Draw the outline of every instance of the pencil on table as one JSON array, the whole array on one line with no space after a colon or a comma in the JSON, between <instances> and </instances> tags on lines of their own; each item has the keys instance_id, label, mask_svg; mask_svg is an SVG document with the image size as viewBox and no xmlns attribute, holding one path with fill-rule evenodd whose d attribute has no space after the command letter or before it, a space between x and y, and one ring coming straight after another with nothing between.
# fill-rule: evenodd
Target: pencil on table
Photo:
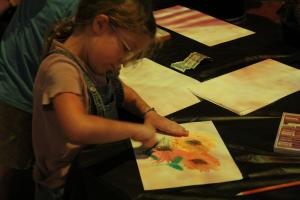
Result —
<instances>
[{"instance_id":1,"label":"pencil on table","mask_svg":"<svg viewBox=\"0 0 300 200\"><path fill-rule=\"evenodd\" d=\"M274 190L283 188L290 187L298 185L300 185L300 181L294 181L286 183L276 185L268 186L254 189L241 192L235 195L238 196L242 196L249 195L262 192Z\"/></svg>"}]
</instances>

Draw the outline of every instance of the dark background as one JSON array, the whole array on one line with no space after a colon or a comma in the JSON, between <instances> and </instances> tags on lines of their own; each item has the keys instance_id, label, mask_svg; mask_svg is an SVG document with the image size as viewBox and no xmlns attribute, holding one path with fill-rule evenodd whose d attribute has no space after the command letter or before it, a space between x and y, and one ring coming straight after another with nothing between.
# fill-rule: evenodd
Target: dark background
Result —
<instances>
[{"instance_id":1,"label":"dark background","mask_svg":"<svg viewBox=\"0 0 300 200\"><path fill-rule=\"evenodd\" d=\"M253 188L295 180L300 177L300 158L281 155L273 152L273 146L282 112L300 113L300 93L297 92L246 116L259 116L259 119L212 120L218 130L228 149L245 177L244 180L225 183L200 186L185 187L177 189L161 190L145 192L143 191L134 156L127 140L116 143L105 145L101 151L92 151L82 155L68 180L66 192L68 199L129 199L162 200L177 199L184 200L205 199L209 200L230 199L298 199L300 195L299 187L294 187L243 197L235 197L236 193ZM151 59L165 66L169 66L172 62L182 60L190 53L196 51L212 57L214 61L201 63L194 71L188 71L184 73L201 81L206 80L262 60L266 58L271 58L290 65L299 68L299 47L296 41L300 41L297 37L286 37L280 18L276 13L283 1L267 0L186 0L179 1L173 0L153 0L155 10L179 4L198 10L221 19L226 20L256 32L256 34L211 47L206 46L168 30L171 34L171 39L158 48L152 56ZM233 113L209 102L205 101L172 114L166 117L181 123L186 122L208 120L218 117L239 117ZM14 187L14 199L33 199L33 191L34 185L31 179L31 171L20 171L16 177L17 183ZM121 112L122 119L140 120L125 112ZM1 18L1 24L9 22L11 13ZM87 157L96 159L85 159Z\"/></svg>"}]
</instances>

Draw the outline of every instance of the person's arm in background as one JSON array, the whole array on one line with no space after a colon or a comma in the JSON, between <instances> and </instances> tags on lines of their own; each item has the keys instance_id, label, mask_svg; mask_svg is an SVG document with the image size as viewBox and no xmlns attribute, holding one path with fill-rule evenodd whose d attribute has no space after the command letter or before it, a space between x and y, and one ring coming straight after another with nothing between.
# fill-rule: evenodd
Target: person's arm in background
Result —
<instances>
[{"instance_id":1,"label":"person's arm in background","mask_svg":"<svg viewBox=\"0 0 300 200\"><path fill-rule=\"evenodd\" d=\"M13 16L3 32L1 39L0 60L0 70L3 74L1 72L0 86L0 100L8 104L27 112L32 112L32 92L33 82L41 60L43 58L45 51L45 47L44 43L45 37L50 31L55 23L66 18L73 17L76 12L78 4L80 0L26 0L22 1L18 0L20 4L17 8ZM6 88L10 88L10 90L3 91Z\"/></svg>"}]
</instances>

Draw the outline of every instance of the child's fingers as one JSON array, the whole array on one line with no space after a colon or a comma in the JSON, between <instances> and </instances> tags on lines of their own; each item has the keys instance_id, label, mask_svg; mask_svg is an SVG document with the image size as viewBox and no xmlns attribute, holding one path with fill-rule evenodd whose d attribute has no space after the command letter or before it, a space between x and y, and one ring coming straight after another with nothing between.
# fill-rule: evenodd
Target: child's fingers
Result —
<instances>
[{"instance_id":1,"label":"child's fingers","mask_svg":"<svg viewBox=\"0 0 300 200\"><path fill-rule=\"evenodd\" d=\"M147 149L152 147L156 144L157 144L158 141L156 137L153 137L147 140L143 141L142 140L143 146L143 148Z\"/></svg>"},{"instance_id":2,"label":"child's fingers","mask_svg":"<svg viewBox=\"0 0 300 200\"><path fill-rule=\"evenodd\" d=\"M144 122L146 125L150 125L152 126L159 131L163 133L168 135L180 137L184 136L188 136L189 132L182 126L174 121L168 119L156 113L157 114L148 115Z\"/></svg>"},{"instance_id":3,"label":"child's fingers","mask_svg":"<svg viewBox=\"0 0 300 200\"><path fill-rule=\"evenodd\" d=\"M183 127L177 123L173 121L167 119L163 121L165 123L161 123L159 126L159 130L164 132L165 134L175 136L181 137L182 136L188 136L189 132L188 130L187 130Z\"/></svg>"},{"instance_id":4,"label":"child's fingers","mask_svg":"<svg viewBox=\"0 0 300 200\"><path fill-rule=\"evenodd\" d=\"M179 126L172 129L170 129L169 133L174 136L180 136L178 137L183 136L188 136L189 132L189 131L182 127L178 125Z\"/></svg>"}]
</instances>

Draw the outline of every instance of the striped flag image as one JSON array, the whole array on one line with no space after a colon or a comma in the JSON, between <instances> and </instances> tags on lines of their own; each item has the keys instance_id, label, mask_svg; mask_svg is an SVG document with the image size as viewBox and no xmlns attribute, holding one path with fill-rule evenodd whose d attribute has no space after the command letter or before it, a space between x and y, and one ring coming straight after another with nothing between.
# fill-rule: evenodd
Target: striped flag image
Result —
<instances>
[{"instance_id":1,"label":"striped flag image","mask_svg":"<svg viewBox=\"0 0 300 200\"><path fill-rule=\"evenodd\" d=\"M201 12L178 5L172 7L154 11L154 14L157 24L187 37L195 40L208 46L212 46L229 41L243 37L255 33L248 30L229 23L218 19Z\"/></svg>"}]
</instances>

